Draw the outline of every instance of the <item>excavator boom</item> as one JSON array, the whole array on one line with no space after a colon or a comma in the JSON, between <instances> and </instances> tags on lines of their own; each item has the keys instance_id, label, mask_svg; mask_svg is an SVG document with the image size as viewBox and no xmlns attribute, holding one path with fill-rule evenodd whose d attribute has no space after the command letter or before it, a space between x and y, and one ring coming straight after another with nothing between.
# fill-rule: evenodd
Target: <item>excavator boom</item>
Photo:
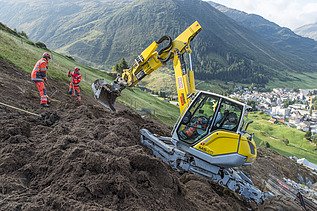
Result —
<instances>
[{"instance_id":1,"label":"excavator boom","mask_svg":"<svg viewBox=\"0 0 317 211\"><path fill-rule=\"evenodd\" d=\"M175 76L177 84L178 98L181 114L190 102L190 98L195 92L195 88L194 73L192 69L187 71L183 61L183 53L191 53L190 42L202 29L199 23L196 21L184 31L179 36L173 40L168 36L164 36L157 41L152 42L134 61L134 64L128 69L123 70L122 75L118 76L112 84L109 84L103 80L98 79L92 84L92 88L95 94L95 98L101 103L115 112L115 108L114 104L117 97L120 96L121 91L127 87L134 86L146 76L150 74L172 59L174 64ZM167 45L161 47L162 44L167 42Z\"/></svg>"}]
</instances>

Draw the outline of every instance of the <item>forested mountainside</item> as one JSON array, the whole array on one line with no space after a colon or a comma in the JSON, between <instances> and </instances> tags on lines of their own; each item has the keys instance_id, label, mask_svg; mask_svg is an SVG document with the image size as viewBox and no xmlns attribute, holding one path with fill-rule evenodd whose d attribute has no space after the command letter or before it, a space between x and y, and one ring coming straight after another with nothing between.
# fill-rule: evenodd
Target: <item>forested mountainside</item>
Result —
<instances>
[{"instance_id":1,"label":"forested mountainside","mask_svg":"<svg viewBox=\"0 0 317 211\"><path fill-rule=\"evenodd\" d=\"M284 80L294 80L289 76L285 75L286 71L305 72L316 70L317 58L314 51L302 53L293 48L289 51L279 47L258 33L245 27L213 7L207 2L199 0L167 0L163 1L157 0L103 0L85 1L81 0L67 1L59 1L46 0L42 1L34 0L17 0L9 1L0 0L1 5L0 12L0 20L11 27L26 31L31 39L44 42L53 49L70 55L87 63L100 67L109 68L124 57L130 63L148 45L154 40L158 40L161 36L166 34L175 37L197 19L204 29L192 42L193 56L197 78L206 80L213 79L246 83L253 83L264 84L273 79ZM37 12L32 9L38 7ZM310 45L316 45L313 41Z\"/></svg>"}]
</instances>

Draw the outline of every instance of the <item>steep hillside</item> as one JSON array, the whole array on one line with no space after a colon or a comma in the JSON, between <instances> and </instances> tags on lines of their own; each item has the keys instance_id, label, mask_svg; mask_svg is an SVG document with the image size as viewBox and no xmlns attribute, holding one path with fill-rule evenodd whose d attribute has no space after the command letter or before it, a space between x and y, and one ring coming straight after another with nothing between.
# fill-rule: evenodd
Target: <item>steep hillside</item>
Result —
<instances>
[{"instance_id":1,"label":"steep hillside","mask_svg":"<svg viewBox=\"0 0 317 211\"><path fill-rule=\"evenodd\" d=\"M33 42L17 35L17 33L10 29L0 24L0 57L14 64L21 69L30 73L35 63L41 56L43 52L48 50L41 49L36 47ZM137 88L133 88L124 90L119 100L121 103L139 110L147 110L156 114L153 117L158 119L166 124L171 125L177 120L178 111L177 107L156 98L144 92ZM67 90L68 84L67 72L77 66L81 68L83 79L81 86L84 92L91 94L91 85L97 78L104 78L110 82L114 80L104 72L79 64L70 58L54 52L52 52L53 56L53 60L50 62L48 76L50 80L52 78L64 81L64 89ZM54 91L49 88L48 95Z\"/></svg>"},{"instance_id":2,"label":"steep hillside","mask_svg":"<svg viewBox=\"0 0 317 211\"><path fill-rule=\"evenodd\" d=\"M0 183L0 210L104 210L108 209L119 210L165 210L169 209L178 210L226 209L231 210L237 207L241 210L247 210L248 205L232 194L221 195L224 189L214 184L210 184L204 179L189 175L179 175L160 161L149 155L146 150L139 145L139 129L145 127L157 133L168 135L169 130L166 126L147 120L125 108L114 115L97 104L91 97L84 95L83 105L76 105L63 91L63 82L51 80L51 85L57 87L58 94L54 97L50 109L41 109L38 104L38 97L33 85L29 80L29 75L0 59L0 79L1 93L0 101L42 115L42 117L35 117L0 105ZM203 187L204 193L198 191L197 187ZM22 89L18 91L15 84L19 84Z\"/></svg>"},{"instance_id":3,"label":"steep hillside","mask_svg":"<svg viewBox=\"0 0 317 211\"><path fill-rule=\"evenodd\" d=\"M315 57L308 55L304 57L296 52L280 50L256 33L238 24L230 18L214 8L206 2L198 0L171 0L161 1L157 0L111 1L86 1L76 0L71 2L46 0L39 5L37 1L15 0L8 2L4 0L0 0L2 6L0 10L0 19L11 26L27 32L33 39L43 41L49 46L61 52L67 53L88 63L109 68L124 56L129 62L149 44L163 35L167 34L174 37L194 21L198 20L204 29L192 43L197 74L197 78L206 80L217 79L246 83L255 83L264 84L273 79L287 81L298 79L286 73L286 71L311 71L315 70L317 59L313 63L310 59ZM34 7L40 12L34 12Z\"/></svg>"},{"instance_id":4,"label":"steep hillside","mask_svg":"<svg viewBox=\"0 0 317 211\"><path fill-rule=\"evenodd\" d=\"M139 129L144 127L160 135L168 135L170 129L157 122L145 119L123 106L118 113L111 113L100 106L95 104L95 100L84 94L82 105L76 105L64 92L64 82L54 79L50 80L51 86L56 87L57 93L54 97L50 108L46 109L39 107L37 94L33 83L29 81L29 74L20 70L15 66L0 59L0 82L1 92L0 101L40 115L40 117L34 116L0 105L0 210L152 210L246 210L255 209L264 210L269 207L276 209L283 207L292 210L300 210L299 206L290 200L276 197L259 206L244 201L238 196L216 184L211 183L205 179L191 174L175 172L161 161L150 155L147 150L139 144ZM295 162L266 150L260 152L259 161L255 166L247 169L258 187L269 177L268 171L281 178L285 176L298 181L299 175L314 182L317 178ZM289 163L289 168L280 168L280 161ZM269 154L270 160L266 159Z\"/></svg>"},{"instance_id":5,"label":"steep hillside","mask_svg":"<svg viewBox=\"0 0 317 211\"><path fill-rule=\"evenodd\" d=\"M73 67L75 63L58 54L54 53L54 58L49 67L50 74L48 91L54 91L55 95L51 95L52 102L50 108L43 108L39 106L38 94L29 77L30 66L42 50L27 43L25 39L17 36L12 30L5 28L6 33L0 29L0 101L38 115L33 116L0 104L0 210L188 210L266 210L279 209L300 210L300 206L290 199L275 197L258 206L244 201L237 195L203 178L191 174L176 172L159 160L149 154L148 150L139 145L139 128L146 128L159 135L169 135L170 128L154 120L142 117L127 107L121 106L118 113L112 113L97 104L89 92L83 92L83 100L81 104L77 104L64 92L67 88L64 77L64 70ZM295 162L266 149L260 149L258 158L253 165L243 169L251 175L254 182L259 188L272 174L281 179L287 177L298 182L302 179L316 183L317 177ZM132 97L146 97L130 92ZM88 83L86 78L83 82L84 90ZM82 67L83 72L90 73L89 69ZM102 74L94 70L96 78Z\"/></svg>"},{"instance_id":6,"label":"steep hillside","mask_svg":"<svg viewBox=\"0 0 317 211\"><path fill-rule=\"evenodd\" d=\"M315 24L310 24L302 26L294 30L295 32L296 33L304 37L308 37L317 41L317 23L313 23Z\"/></svg>"}]
</instances>

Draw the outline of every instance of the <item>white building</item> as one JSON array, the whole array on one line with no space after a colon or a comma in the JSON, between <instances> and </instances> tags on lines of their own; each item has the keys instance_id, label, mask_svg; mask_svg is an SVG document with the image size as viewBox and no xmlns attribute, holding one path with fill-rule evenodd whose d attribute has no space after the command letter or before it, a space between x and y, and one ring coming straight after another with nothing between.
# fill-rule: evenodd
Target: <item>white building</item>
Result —
<instances>
[{"instance_id":1,"label":"white building","mask_svg":"<svg viewBox=\"0 0 317 211\"><path fill-rule=\"evenodd\" d=\"M317 134L317 126L315 123L314 125L310 125L310 129L312 134L313 135Z\"/></svg>"},{"instance_id":2,"label":"white building","mask_svg":"<svg viewBox=\"0 0 317 211\"><path fill-rule=\"evenodd\" d=\"M306 107L306 105L304 104L292 104L294 105L289 105L289 108L300 110L301 109L305 109Z\"/></svg>"},{"instance_id":3,"label":"white building","mask_svg":"<svg viewBox=\"0 0 317 211\"><path fill-rule=\"evenodd\" d=\"M282 108L281 106L275 106L277 107L272 107L271 114L273 116L278 115L276 116L281 116L285 117L289 115L290 113L290 109L286 108Z\"/></svg>"},{"instance_id":4,"label":"white building","mask_svg":"<svg viewBox=\"0 0 317 211\"><path fill-rule=\"evenodd\" d=\"M306 121L305 122L301 122L298 124L297 125L297 129L300 130L304 131L305 132L309 131L310 127L310 123Z\"/></svg>"}]
</instances>

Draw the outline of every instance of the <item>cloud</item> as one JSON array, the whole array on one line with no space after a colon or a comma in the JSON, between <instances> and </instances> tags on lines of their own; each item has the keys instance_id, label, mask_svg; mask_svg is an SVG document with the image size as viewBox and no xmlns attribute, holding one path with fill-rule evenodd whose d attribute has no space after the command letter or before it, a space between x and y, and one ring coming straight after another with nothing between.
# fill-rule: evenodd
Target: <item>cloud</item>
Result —
<instances>
[{"instance_id":1,"label":"cloud","mask_svg":"<svg viewBox=\"0 0 317 211\"><path fill-rule=\"evenodd\" d=\"M226 6L232 8L246 12L260 15L267 19L276 23L283 27L287 27L293 29L297 28L304 25L317 22L317 2L314 0L260 0L213 0L213 1Z\"/></svg>"}]
</instances>

